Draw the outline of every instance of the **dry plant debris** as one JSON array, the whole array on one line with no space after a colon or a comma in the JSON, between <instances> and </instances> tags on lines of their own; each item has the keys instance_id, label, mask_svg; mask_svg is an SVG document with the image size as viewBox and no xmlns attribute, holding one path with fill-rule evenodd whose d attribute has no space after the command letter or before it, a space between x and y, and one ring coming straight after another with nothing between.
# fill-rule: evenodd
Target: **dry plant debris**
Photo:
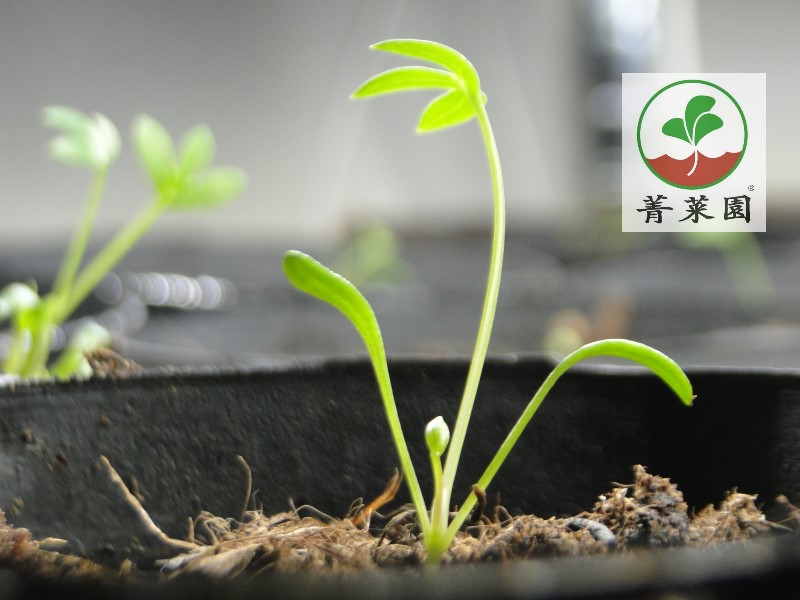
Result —
<instances>
[{"instance_id":1,"label":"dry plant debris","mask_svg":"<svg viewBox=\"0 0 800 600\"><path fill-rule=\"evenodd\" d=\"M33 572L44 578L62 579L83 578L102 578L112 580L124 578L131 573L133 565L127 561L117 569L98 564L88 559L58 552L58 548L64 544L64 540L49 538L39 541L32 539L28 530L21 528L14 528L6 523L4 514L0 511L0 567L9 568L22 572Z\"/></svg>"},{"instance_id":2,"label":"dry plant debris","mask_svg":"<svg viewBox=\"0 0 800 600\"><path fill-rule=\"evenodd\" d=\"M592 509L569 518L542 518L528 515L512 517L501 507L494 507L492 519L482 514L473 515L473 524L461 531L445 556L443 562L494 561L542 557L562 557L619 552L635 547L674 547L742 541L764 533L800 532L800 510L783 497L777 499L785 516L780 523L768 521L756 503L756 496L733 491L716 507L710 505L693 514L674 484L638 465L633 468L633 483L618 485L599 498ZM389 566L424 564L425 554L412 510L404 507L389 515L383 528L377 532L369 530L369 518L393 497L401 481L395 476L378 499L353 511L350 518L335 519L318 514L301 516L301 508L269 516L258 510L244 510L240 520L228 519L205 513L191 521L188 540L169 539L155 524L110 464L104 459L100 460L122 494L125 502L137 514L146 545L165 578L194 573L217 579L259 572L352 571ZM64 555L50 549L59 540L33 541L25 529L14 529L4 523L0 524L0 564L20 569L40 569L44 576L128 577L136 571L129 562L116 571L82 558Z\"/></svg>"}]
</instances>

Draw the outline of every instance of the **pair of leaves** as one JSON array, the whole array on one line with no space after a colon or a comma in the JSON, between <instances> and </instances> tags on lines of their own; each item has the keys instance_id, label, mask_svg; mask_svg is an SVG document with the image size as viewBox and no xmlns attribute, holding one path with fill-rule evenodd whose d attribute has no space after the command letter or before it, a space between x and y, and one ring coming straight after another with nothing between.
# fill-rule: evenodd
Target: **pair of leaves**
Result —
<instances>
[{"instance_id":1,"label":"pair of leaves","mask_svg":"<svg viewBox=\"0 0 800 600\"><path fill-rule=\"evenodd\" d=\"M44 108L43 117L45 125L62 132L49 143L49 152L54 159L67 164L88 167L94 170L106 170L119 155L121 143L119 134L113 123L104 115L97 113L90 116L71 108L63 106L52 106Z\"/></svg>"},{"instance_id":2,"label":"pair of leaves","mask_svg":"<svg viewBox=\"0 0 800 600\"><path fill-rule=\"evenodd\" d=\"M445 90L442 94L433 99L424 109L418 121L417 132L429 132L457 125L468 121L477 115L478 106L487 103L486 95L481 91L478 74L468 59L458 52L442 44L423 40L387 40L374 45L370 48L433 62L445 69L418 66L400 67L383 72L366 81L352 94L352 98L363 98L399 92L432 89Z\"/></svg>"},{"instance_id":3,"label":"pair of leaves","mask_svg":"<svg viewBox=\"0 0 800 600\"><path fill-rule=\"evenodd\" d=\"M139 116L133 124L134 146L162 201L176 208L190 208L212 206L229 200L240 194L246 184L244 173L237 169L224 167L210 168L215 152L215 140L209 128L204 125L194 126L182 137L179 156L168 132L155 120L148 116ZM52 158L67 164L88 167L95 170L107 169L120 153L120 136L114 124L104 115L97 113L89 116L77 110L62 106L51 106L44 109L44 124L61 132L48 144Z\"/></svg>"},{"instance_id":4,"label":"pair of leaves","mask_svg":"<svg viewBox=\"0 0 800 600\"><path fill-rule=\"evenodd\" d=\"M663 125L662 132L667 135L684 141L696 147L703 138L710 133L719 129L724 125L720 117L710 112L716 101L711 96L699 95L692 98L687 104L684 119L676 118L671 119Z\"/></svg>"},{"instance_id":5,"label":"pair of leaves","mask_svg":"<svg viewBox=\"0 0 800 600\"><path fill-rule=\"evenodd\" d=\"M290 282L297 288L334 306L347 316L361 335L371 355L375 355L375 349L379 348L379 355L384 357L382 337L375 314L365 297L346 279L326 267L308 255L297 251L289 251L284 258L284 270ZM610 356L626 359L640 364L650 369L670 387L683 403L691 405L693 397L691 385L683 370L671 359L659 351L637 342L615 339L590 343L568 356L555 371L558 376L576 363L593 357Z\"/></svg>"},{"instance_id":6,"label":"pair of leaves","mask_svg":"<svg viewBox=\"0 0 800 600\"><path fill-rule=\"evenodd\" d=\"M206 125L197 125L184 134L177 152L171 137L164 127L153 118L143 115L134 120L133 129L134 144L140 161L147 172L161 200L171 208L197 208L214 206L232 199L241 193L246 184L246 177L241 170L228 167L211 167L216 149L213 134Z\"/></svg>"}]
</instances>

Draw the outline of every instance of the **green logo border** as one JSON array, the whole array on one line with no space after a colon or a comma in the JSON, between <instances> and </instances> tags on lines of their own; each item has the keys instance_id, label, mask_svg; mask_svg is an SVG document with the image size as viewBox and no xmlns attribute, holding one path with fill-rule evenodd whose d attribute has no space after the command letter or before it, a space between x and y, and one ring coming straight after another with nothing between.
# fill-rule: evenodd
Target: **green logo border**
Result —
<instances>
[{"instance_id":1,"label":"green logo border","mask_svg":"<svg viewBox=\"0 0 800 600\"><path fill-rule=\"evenodd\" d=\"M743 111L738 103L731 94L721 87L708 81L696 79L691 79L674 82L664 87L654 94L648 101L641 112L637 128L637 143L640 155L644 163L653 175L665 183L676 188L691 190L705 189L713 186L721 182L731 175L738 167L746 151L748 140L748 128L746 119ZM649 163L643 151L641 141L641 129L644 116L650 106L657 97L669 89L676 86L685 84L697 84L706 85L716 89L724 94L728 97L737 109L741 117L744 129L744 135L743 146L739 158L734 166L722 177L708 184L699 186L683 186L670 181L664 178L653 169Z\"/></svg>"}]
</instances>

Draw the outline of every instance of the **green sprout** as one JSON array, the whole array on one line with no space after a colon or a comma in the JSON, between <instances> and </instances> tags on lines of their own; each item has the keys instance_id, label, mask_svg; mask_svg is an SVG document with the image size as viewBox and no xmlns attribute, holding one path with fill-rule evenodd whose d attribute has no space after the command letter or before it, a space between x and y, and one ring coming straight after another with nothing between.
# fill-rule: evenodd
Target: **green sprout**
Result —
<instances>
[{"instance_id":1,"label":"green sprout","mask_svg":"<svg viewBox=\"0 0 800 600\"><path fill-rule=\"evenodd\" d=\"M353 94L354 99L409 90L434 89L444 91L428 104L419 120L417 132L434 131L476 119L482 134L491 174L494 200L494 226L488 283L473 355L452 434L441 416L435 418L426 426L425 435L433 472L434 496L429 506L425 503L406 443L395 402L381 332L373 310L366 299L350 282L307 255L297 251L289 251L284 258L284 272L295 287L336 307L348 317L363 339L372 362L391 433L415 510L430 564L438 564L477 502L476 493L470 492L454 517L450 517L451 497L457 469L488 348L497 303L504 246L505 212L502 174L496 144L485 108L486 96L481 90L477 72L463 55L442 44L419 40L392 40L375 44L372 48L432 62L443 68L415 66L392 69L370 79ZM570 354L556 366L533 397L475 485L483 491L487 488L552 386L575 363L598 356L609 356L634 361L652 370L689 406L693 397L690 381L677 364L659 351L634 341L614 339L590 343ZM440 462L449 444L444 464Z\"/></svg>"},{"instance_id":2,"label":"green sprout","mask_svg":"<svg viewBox=\"0 0 800 600\"><path fill-rule=\"evenodd\" d=\"M697 168L699 155L698 145L705 136L723 126L722 118L710 112L717 100L709 96L699 95L689 100L685 109L685 115L683 119L677 117L669 120L663 125L662 130L664 134L681 140L692 146L694 159L692 168L686 175L691 176Z\"/></svg>"},{"instance_id":3,"label":"green sprout","mask_svg":"<svg viewBox=\"0 0 800 600\"><path fill-rule=\"evenodd\" d=\"M5 373L27 378L53 376L61 378L88 374L84 353L109 343L109 336L92 323L78 329L61 357L48 369L53 334L56 328L66 321L97 285L119 262L166 211L212 207L232 199L244 189L247 180L240 170L228 167L211 167L215 152L215 139L206 125L195 126L184 135L177 151L169 134L157 121L146 115L135 118L132 131L135 150L154 187L153 198L95 256L83 264L90 236L104 191L108 170L120 153L120 136L112 122L100 113L89 116L71 108L53 105L44 109L44 124L60 132L49 144L50 155L59 162L90 169L92 177L83 215L65 253L52 289L41 297L34 285L13 283L0 291L0 322L10 319L12 332L11 344L1 368Z\"/></svg>"}]
</instances>

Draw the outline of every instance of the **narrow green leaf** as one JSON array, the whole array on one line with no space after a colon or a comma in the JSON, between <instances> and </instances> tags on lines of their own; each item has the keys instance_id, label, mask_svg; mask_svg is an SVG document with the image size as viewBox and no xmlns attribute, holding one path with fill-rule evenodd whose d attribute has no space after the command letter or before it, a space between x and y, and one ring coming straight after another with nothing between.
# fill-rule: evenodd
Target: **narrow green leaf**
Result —
<instances>
[{"instance_id":1,"label":"narrow green leaf","mask_svg":"<svg viewBox=\"0 0 800 600\"><path fill-rule=\"evenodd\" d=\"M691 143L687 135L683 120L679 118L673 118L666 122L662 127L662 131L665 135L679 139L688 143Z\"/></svg>"},{"instance_id":2,"label":"narrow green leaf","mask_svg":"<svg viewBox=\"0 0 800 600\"><path fill-rule=\"evenodd\" d=\"M243 171L235 168L225 167L219 167L195 175L182 181L181 185L171 197L170 208L183 209L209 208L230 201L242 193L247 184L247 178Z\"/></svg>"},{"instance_id":3,"label":"narrow green leaf","mask_svg":"<svg viewBox=\"0 0 800 600\"><path fill-rule=\"evenodd\" d=\"M211 164L214 158L216 145L213 134L208 126L202 125L197 125L185 133L181 140L180 149L180 170L183 176L194 173L203 169Z\"/></svg>"},{"instance_id":4,"label":"narrow green leaf","mask_svg":"<svg viewBox=\"0 0 800 600\"><path fill-rule=\"evenodd\" d=\"M425 133L461 124L476 116L475 109L468 96L460 88L445 93L433 99L425 108L418 123L417 132ZM482 94L482 98L485 104L485 94Z\"/></svg>"},{"instance_id":5,"label":"narrow green leaf","mask_svg":"<svg viewBox=\"0 0 800 600\"><path fill-rule=\"evenodd\" d=\"M456 76L449 72L434 68L418 66L411 66L392 69L381 73L371 78L364 83L352 94L351 98L364 98L396 92L426 89L450 89L459 86L459 81Z\"/></svg>"},{"instance_id":6,"label":"narrow green leaf","mask_svg":"<svg viewBox=\"0 0 800 600\"><path fill-rule=\"evenodd\" d=\"M562 373L578 362L594 357L605 356L611 356L625 359L636 362L652 371L666 383L684 404L691 405L694 398L691 384L682 369L668 356L653 348L641 343L623 339L608 339L587 344L566 357L558 366L556 372Z\"/></svg>"},{"instance_id":7,"label":"narrow green leaf","mask_svg":"<svg viewBox=\"0 0 800 600\"><path fill-rule=\"evenodd\" d=\"M330 304L347 316L363 339L371 357L385 363L385 351L379 326L373 310L364 296L348 280L329 269L311 257L298 251L291 251L286 254L283 265L285 273L290 282L298 289Z\"/></svg>"},{"instance_id":8,"label":"narrow green leaf","mask_svg":"<svg viewBox=\"0 0 800 600\"><path fill-rule=\"evenodd\" d=\"M471 92L477 94L480 89L479 77L471 62L461 53L441 43L424 40L408 39L394 39L376 43L370 47L374 49L425 60L439 65L455 73L464 83Z\"/></svg>"},{"instance_id":9,"label":"narrow green leaf","mask_svg":"<svg viewBox=\"0 0 800 600\"><path fill-rule=\"evenodd\" d=\"M145 114L136 118L133 124L133 139L135 148L140 161L150 177L157 190L161 191L174 183L178 173L178 165L174 147L171 137L164 127L154 119Z\"/></svg>"}]
</instances>

